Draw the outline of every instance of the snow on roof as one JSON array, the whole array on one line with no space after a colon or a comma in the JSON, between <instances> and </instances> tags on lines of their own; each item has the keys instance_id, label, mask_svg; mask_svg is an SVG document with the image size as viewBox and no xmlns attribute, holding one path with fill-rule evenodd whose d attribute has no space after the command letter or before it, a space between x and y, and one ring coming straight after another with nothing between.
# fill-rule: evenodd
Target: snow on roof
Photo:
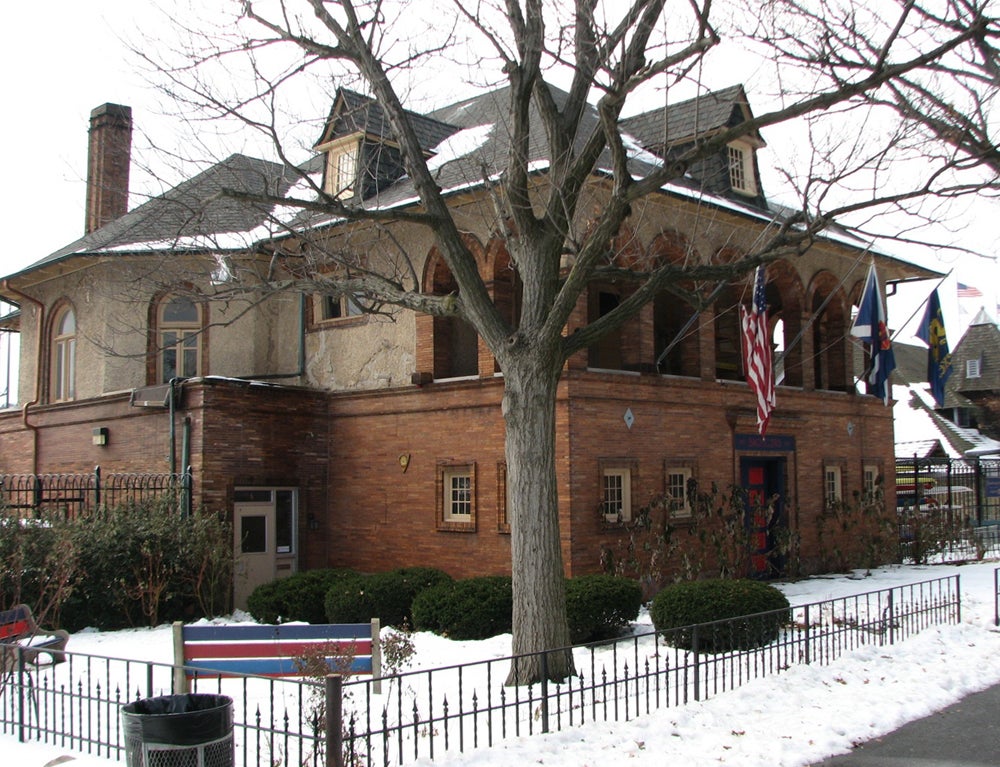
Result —
<instances>
[{"instance_id":1,"label":"snow on roof","mask_svg":"<svg viewBox=\"0 0 1000 767\"><path fill-rule=\"evenodd\" d=\"M939 442L949 457L958 458L1000 453L1000 442L984 435L976 429L961 427L934 413L935 404L932 396L923 383L909 385L893 385L893 397L895 401L893 412L896 452L898 457L911 457L915 454L924 456L935 440Z\"/></svg>"},{"instance_id":2,"label":"snow on roof","mask_svg":"<svg viewBox=\"0 0 1000 767\"><path fill-rule=\"evenodd\" d=\"M485 124L461 130L446 138L431 150L434 154L427 162L427 168L432 173L446 163L469 155L481 148L488 140L494 129L494 124Z\"/></svg>"}]
</instances>

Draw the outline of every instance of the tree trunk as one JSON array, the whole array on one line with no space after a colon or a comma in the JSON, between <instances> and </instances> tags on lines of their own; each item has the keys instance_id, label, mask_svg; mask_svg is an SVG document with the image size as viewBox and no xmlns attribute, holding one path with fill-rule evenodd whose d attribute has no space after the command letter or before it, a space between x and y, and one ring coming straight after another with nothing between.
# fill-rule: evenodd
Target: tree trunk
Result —
<instances>
[{"instance_id":1,"label":"tree trunk","mask_svg":"<svg viewBox=\"0 0 1000 767\"><path fill-rule=\"evenodd\" d=\"M569 647L570 641L566 613L564 579L560 534L555 454L555 414L556 394L561 365L555 363L556 354L540 354L535 350L504 367L505 389L503 409L506 426L505 446L507 466L508 517L511 527L513 596L513 654L518 657L512 665L506 684L529 684L543 679L561 680L574 673L572 654L566 651L543 654L549 650Z\"/></svg>"}]
</instances>

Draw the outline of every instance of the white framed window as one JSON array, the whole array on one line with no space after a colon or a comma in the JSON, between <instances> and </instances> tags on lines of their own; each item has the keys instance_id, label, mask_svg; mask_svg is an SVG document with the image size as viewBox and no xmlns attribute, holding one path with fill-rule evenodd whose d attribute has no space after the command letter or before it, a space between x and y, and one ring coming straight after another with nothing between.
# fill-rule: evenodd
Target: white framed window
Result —
<instances>
[{"instance_id":1,"label":"white framed window","mask_svg":"<svg viewBox=\"0 0 1000 767\"><path fill-rule=\"evenodd\" d=\"M358 179L359 159L361 145L360 136L356 135L347 137L320 147L327 155L327 159L324 191L331 196L342 199L351 197L355 194Z\"/></svg>"},{"instance_id":2,"label":"white framed window","mask_svg":"<svg viewBox=\"0 0 1000 767\"><path fill-rule=\"evenodd\" d=\"M68 305L59 310L53 328L52 347L51 398L53 402L69 401L75 398L75 365L77 328L74 310Z\"/></svg>"},{"instance_id":3,"label":"white framed window","mask_svg":"<svg viewBox=\"0 0 1000 767\"><path fill-rule=\"evenodd\" d=\"M879 464L874 463L864 463L862 471L862 489L865 497L870 498L874 496L878 488L878 479L881 473Z\"/></svg>"},{"instance_id":4,"label":"white framed window","mask_svg":"<svg viewBox=\"0 0 1000 767\"><path fill-rule=\"evenodd\" d=\"M438 464L438 503L438 528L445 530L474 531L476 523L476 489L474 464Z\"/></svg>"},{"instance_id":5,"label":"white framed window","mask_svg":"<svg viewBox=\"0 0 1000 767\"><path fill-rule=\"evenodd\" d=\"M615 524L630 521L632 517L631 486L632 473L630 468L617 466L607 466L602 469L602 511L603 517L606 522Z\"/></svg>"},{"instance_id":6,"label":"white framed window","mask_svg":"<svg viewBox=\"0 0 1000 767\"><path fill-rule=\"evenodd\" d=\"M689 487L692 476L692 469L688 467L668 466L665 471L665 492L671 516L676 517L690 517L692 513L692 507L689 495Z\"/></svg>"},{"instance_id":7,"label":"white framed window","mask_svg":"<svg viewBox=\"0 0 1000 767\"><path fill-rule=\"evenodd\" d=\"M753 151L750 147L743 144L729 144L727 148L727 154L730 184L733 191L754 196L757 192L753 163Z\"/></svg>"},{"instance_id":8,"label":"white framed window","mask_svg":"<svg viewBox=\"0 0 1000 767\"><path fill-rule=\"evenodd\" d=\"M164 384L175 378L188 378L202 375L202 347L204 334L202 308L190 298L183 296L167 297L159 304L157 316L158 332L158 381Z\"/></svg>"},{"instance_id":9,"label":"white framed window","mask_svg":"<svg viewBox=\"0 0 1000 767\"><path fill-rule=\"evenodd\" d=\"M837 504L841 501L843 496L842 489L842 468L838 465L826 464L823 469L824 483L824 498L827 508L831 507Z\"/></svg>"},{"instance_id":10,"label":"white framed window","mask_svg":"<svg viewBox=\"0 0 1000 767\"><path fill-rule=\"evenodd\" d=\"M982 361L981 358L975 358L966 360L966 378L981 378L981 365Z\"/></svg>"}]
</instances>

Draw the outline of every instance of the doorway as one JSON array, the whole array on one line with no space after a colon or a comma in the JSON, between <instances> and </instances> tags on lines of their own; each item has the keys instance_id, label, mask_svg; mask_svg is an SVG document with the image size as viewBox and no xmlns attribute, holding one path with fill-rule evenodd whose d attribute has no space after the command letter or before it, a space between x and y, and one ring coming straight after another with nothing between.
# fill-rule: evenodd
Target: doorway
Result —
<instances>
[{"instance_id":1,"label":"doorway","mask_svg":"<svg viewBox=\"0 0 1000 767\"><path fill-rule=\"evenodd\" d=\"M297 512L298 490L293 488L237 488L234 494L233 528L235 561L233 591L234 608L246 609L248 597L257 586L292 574L297 568Z\"/></svg>"},{"instance_id":2,"label":"doorway","mask_svg":"<svg viewBox=\"0 0 1000 767\"><path fill-rule=\"evenodd\" d=\"M785 512L786 484L786 459L782 457L742 457L740 461L740 471L741 487L745 490L746 504L744 514L744 525L749 547L749 576L758 579L766 579L781 576L785 565L785 556L780 547L781 538L787 527Z\"/></svg>"}]
</instances>

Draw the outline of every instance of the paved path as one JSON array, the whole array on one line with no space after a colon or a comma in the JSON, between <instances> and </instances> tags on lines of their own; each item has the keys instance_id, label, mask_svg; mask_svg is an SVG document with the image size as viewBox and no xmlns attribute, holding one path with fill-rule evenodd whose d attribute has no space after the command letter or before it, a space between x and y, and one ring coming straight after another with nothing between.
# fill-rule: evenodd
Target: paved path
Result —
<instances>
[{"instance_id":1,"label":"paved path","mask_svg":"<svg viewBox=\"0 0 1000 767\"><path fill-rule=\"evenodd\" d=\"M825 760L812 767L995 767L1000 764L1000 684L969 696L941 711L910 723L891 733L863 744L850 753Z\"/></svg>"}]
</instances>

